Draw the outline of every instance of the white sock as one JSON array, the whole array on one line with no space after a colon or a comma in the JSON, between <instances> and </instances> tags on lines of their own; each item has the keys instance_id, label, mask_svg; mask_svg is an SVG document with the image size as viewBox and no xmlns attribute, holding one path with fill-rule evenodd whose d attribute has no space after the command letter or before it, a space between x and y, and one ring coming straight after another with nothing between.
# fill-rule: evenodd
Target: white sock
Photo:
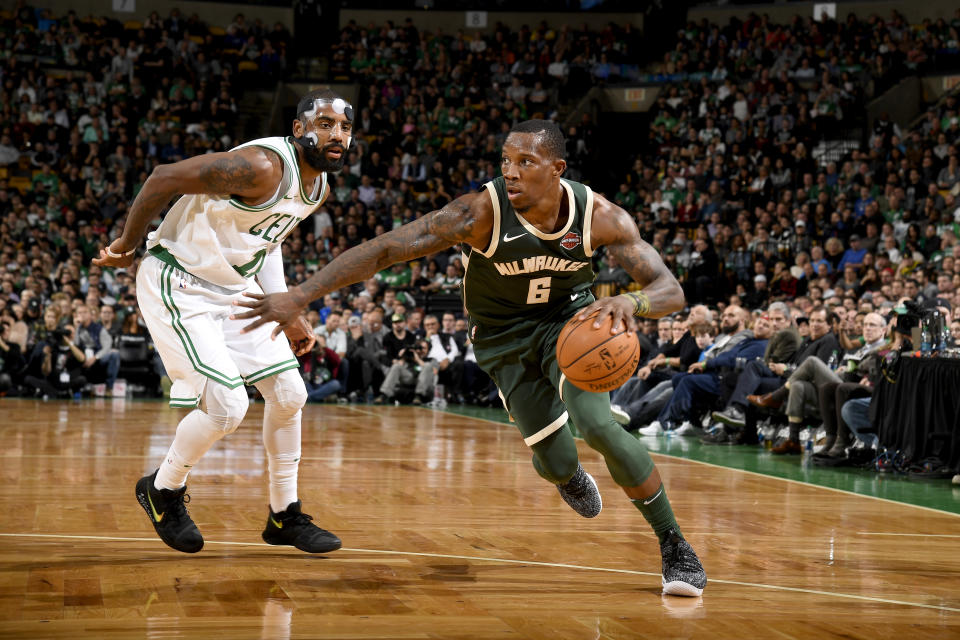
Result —
<instances>
[{"instance_id":1,"label":"white sock","mask_svg":"<svg viewBox=\"0 0 960 640\"><path fill-rule=\"evenodd\" d=\"M268 458L270 505L275 514L284 511L292 503L297 501L297 487L298 469L301 452L301 413L298 409L293 415L270 405L274 404L267 401L264 414L263 439Z\"/></svg>"},{"instance_id":2,"label":"white sock","mask_svg":"<svg viewBox=\"0 0 960 640\"><path fill-rule=\"evenodd\" d=\"M175 438L155 478L154 487L158 489L178 489L184 486L190 470L214 443L225 435L222 427L205 413L196 408L183 418L178 425Z\"/></svg>"}]
</instances>

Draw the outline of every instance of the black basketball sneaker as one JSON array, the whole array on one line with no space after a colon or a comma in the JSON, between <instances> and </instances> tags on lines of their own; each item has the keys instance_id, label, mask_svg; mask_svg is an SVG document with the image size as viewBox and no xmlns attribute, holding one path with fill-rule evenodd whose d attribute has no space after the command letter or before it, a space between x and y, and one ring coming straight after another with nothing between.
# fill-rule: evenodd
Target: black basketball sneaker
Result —
<instances>
[{"instance_id":1,"label":"black basketball sneaker","mask_svg":"<svg viewBox=\"0 0 960 640\"><path fill-rule=\"evenodd\" d=\"M136 496L162 541L173 549L187 553L196 553L203 548L203 539L198 529L187 511L185 503L190 501L185 486L177 490L157 489L153 486L156 472L142 478L136 483Z\"/></svg>"},{"instance_id":2,"label":"black basketball sneaker","mask_svg":"<svg viewBox=\"0 0 960 640\"><path fill-rule=\"evenodd\" d=\"M342 546L342 542L336 535L319 527L312 523L312 517L301 512L301 500L289 504L287 509L279 513L274 513L271 507L266 526L262 534L263 541L273 545L288 545L309 553L324 553L336 550Z\"/></svg>"}]
</instances>

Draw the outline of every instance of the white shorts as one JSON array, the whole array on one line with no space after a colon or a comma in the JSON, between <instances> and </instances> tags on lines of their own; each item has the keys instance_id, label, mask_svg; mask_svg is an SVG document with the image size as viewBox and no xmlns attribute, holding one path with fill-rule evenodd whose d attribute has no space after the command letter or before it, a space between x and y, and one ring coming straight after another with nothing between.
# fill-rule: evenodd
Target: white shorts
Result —
<instances>
[{"instance_id":1,"label":"white shorts","mask_svg":"<svg viewBox=\"0 0 960 640\"><path fill-rule=\"evenodd\" d=\"M139 307L172 383L169 402L171 407L196 407L209 379L233 389L243 384L250 384L289 369L298 368L299 364L284 336L270 339L276 323L267 323L246 334L240 331L253 320L231 320L229 316L244 309L232 305L232 301L244 299L243 292L235 292L200 279L148 254L137 271L137 294ZM255 280L251 279L246 292L262 293Z\"/></svg>"}]
</instances>

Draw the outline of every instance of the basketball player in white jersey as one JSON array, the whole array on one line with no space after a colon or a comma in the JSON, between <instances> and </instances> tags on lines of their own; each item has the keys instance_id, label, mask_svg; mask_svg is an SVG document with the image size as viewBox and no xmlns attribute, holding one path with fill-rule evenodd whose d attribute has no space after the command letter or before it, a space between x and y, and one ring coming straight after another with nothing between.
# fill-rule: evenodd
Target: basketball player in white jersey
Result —
<instances>
[{"instance_id":1,"label":"basketball player in white jersey","mask_svg":"<svg viewBox=\"0 0 960 640\"><path fill-rule=\"evenodd\" d=\"M182 194L147 240L147 253L137 272L138 303L171 380L170 406L194 409L180 421L172 445L157 471L136 483L136 496L161 539L171 548L193 554L202 548L204 539L185 508L187 474L215 442L238 428L249 406L245 385L255 385L265 399L263 439L268 459L270 508L263 539L270 544L289 545L313 554L340 549L339 537L313 524L309 515L303 514L297 492L298 465L301 454L301 409L307 398L295 356L310 351L315 339L304 318L283 330L289 341L272 341L270 326L243 335L243 321L230 319L232 303L246 292L286 292L280 245L298 222L311 215L329 194L328 173L341 170L352 135L353 108L332 90L317 90L301 98L290 136L253 140L228 152L207 154L155 168L134 201L121 234L92 263L102 266L129 267L150 221L156 218L174 195Z\"/></svg>"}]
</instances>

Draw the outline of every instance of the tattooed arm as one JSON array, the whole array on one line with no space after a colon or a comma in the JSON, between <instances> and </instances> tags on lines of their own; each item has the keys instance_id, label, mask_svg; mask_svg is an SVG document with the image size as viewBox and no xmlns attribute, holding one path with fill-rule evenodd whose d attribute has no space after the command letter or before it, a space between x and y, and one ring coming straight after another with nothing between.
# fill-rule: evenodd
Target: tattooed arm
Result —
<instances>
[{"instance_id":1,"label":"tattooed arm","mask_svg":"<svg viewBox=\"0 0 960 640\"><path fill-rule=\"evenodd\" d=\"M608 251L636 282L642 286L642 291L602 299L585 308L579 316L585 318L595 311L601 311L594 325L600 327L604 317L609 314L613 316L612 333L622 320L632 316L658 318L681 309L685 303L683 291L676 279L670 272L654 248L641 239L636 224L629 214L600 195L595 193L591 237L592 247L606 246Z\"/></svg>"},{"instance_id":2,"label":"tattooed arm","mask_svg":"<svg viewBox=\"0 0 960 640\"><path fill-rule=\"evenodd\" d=\"M237 197L249 203L263 202L274 193L282 177L283 163L277 154L261 147L249 147L234 151L201 155L171 164L158 165L152 172L135 199L127 215L122 235L111 243L109 249L115 255L127 253L138 246L149 224L168 203L173 196L179 194L206 194ZM113 257L101 249L100 257L92 262L102 266L129 266L134 256Z\"/></svg>"},{"instance_id":3,"label":"tattooed arm","mask_svg":"<svg viewBox=\"0 0 960 640\"><path fill-rule=\"evenodd\" d=\"M279 326L274 332L275 336L313 300L318 299L330 292L364 280L393 264L432 254L462 242L483 249L489 244L493 218L492 203L485 191L462 196L436 211L346 251L302 284L284 293L269 295L245 294L253 300L236 303L251 310L231 316L235 318L258 318L244 330L249 330L271 321L279 322Z\"/></svg>"}]
</instances>

